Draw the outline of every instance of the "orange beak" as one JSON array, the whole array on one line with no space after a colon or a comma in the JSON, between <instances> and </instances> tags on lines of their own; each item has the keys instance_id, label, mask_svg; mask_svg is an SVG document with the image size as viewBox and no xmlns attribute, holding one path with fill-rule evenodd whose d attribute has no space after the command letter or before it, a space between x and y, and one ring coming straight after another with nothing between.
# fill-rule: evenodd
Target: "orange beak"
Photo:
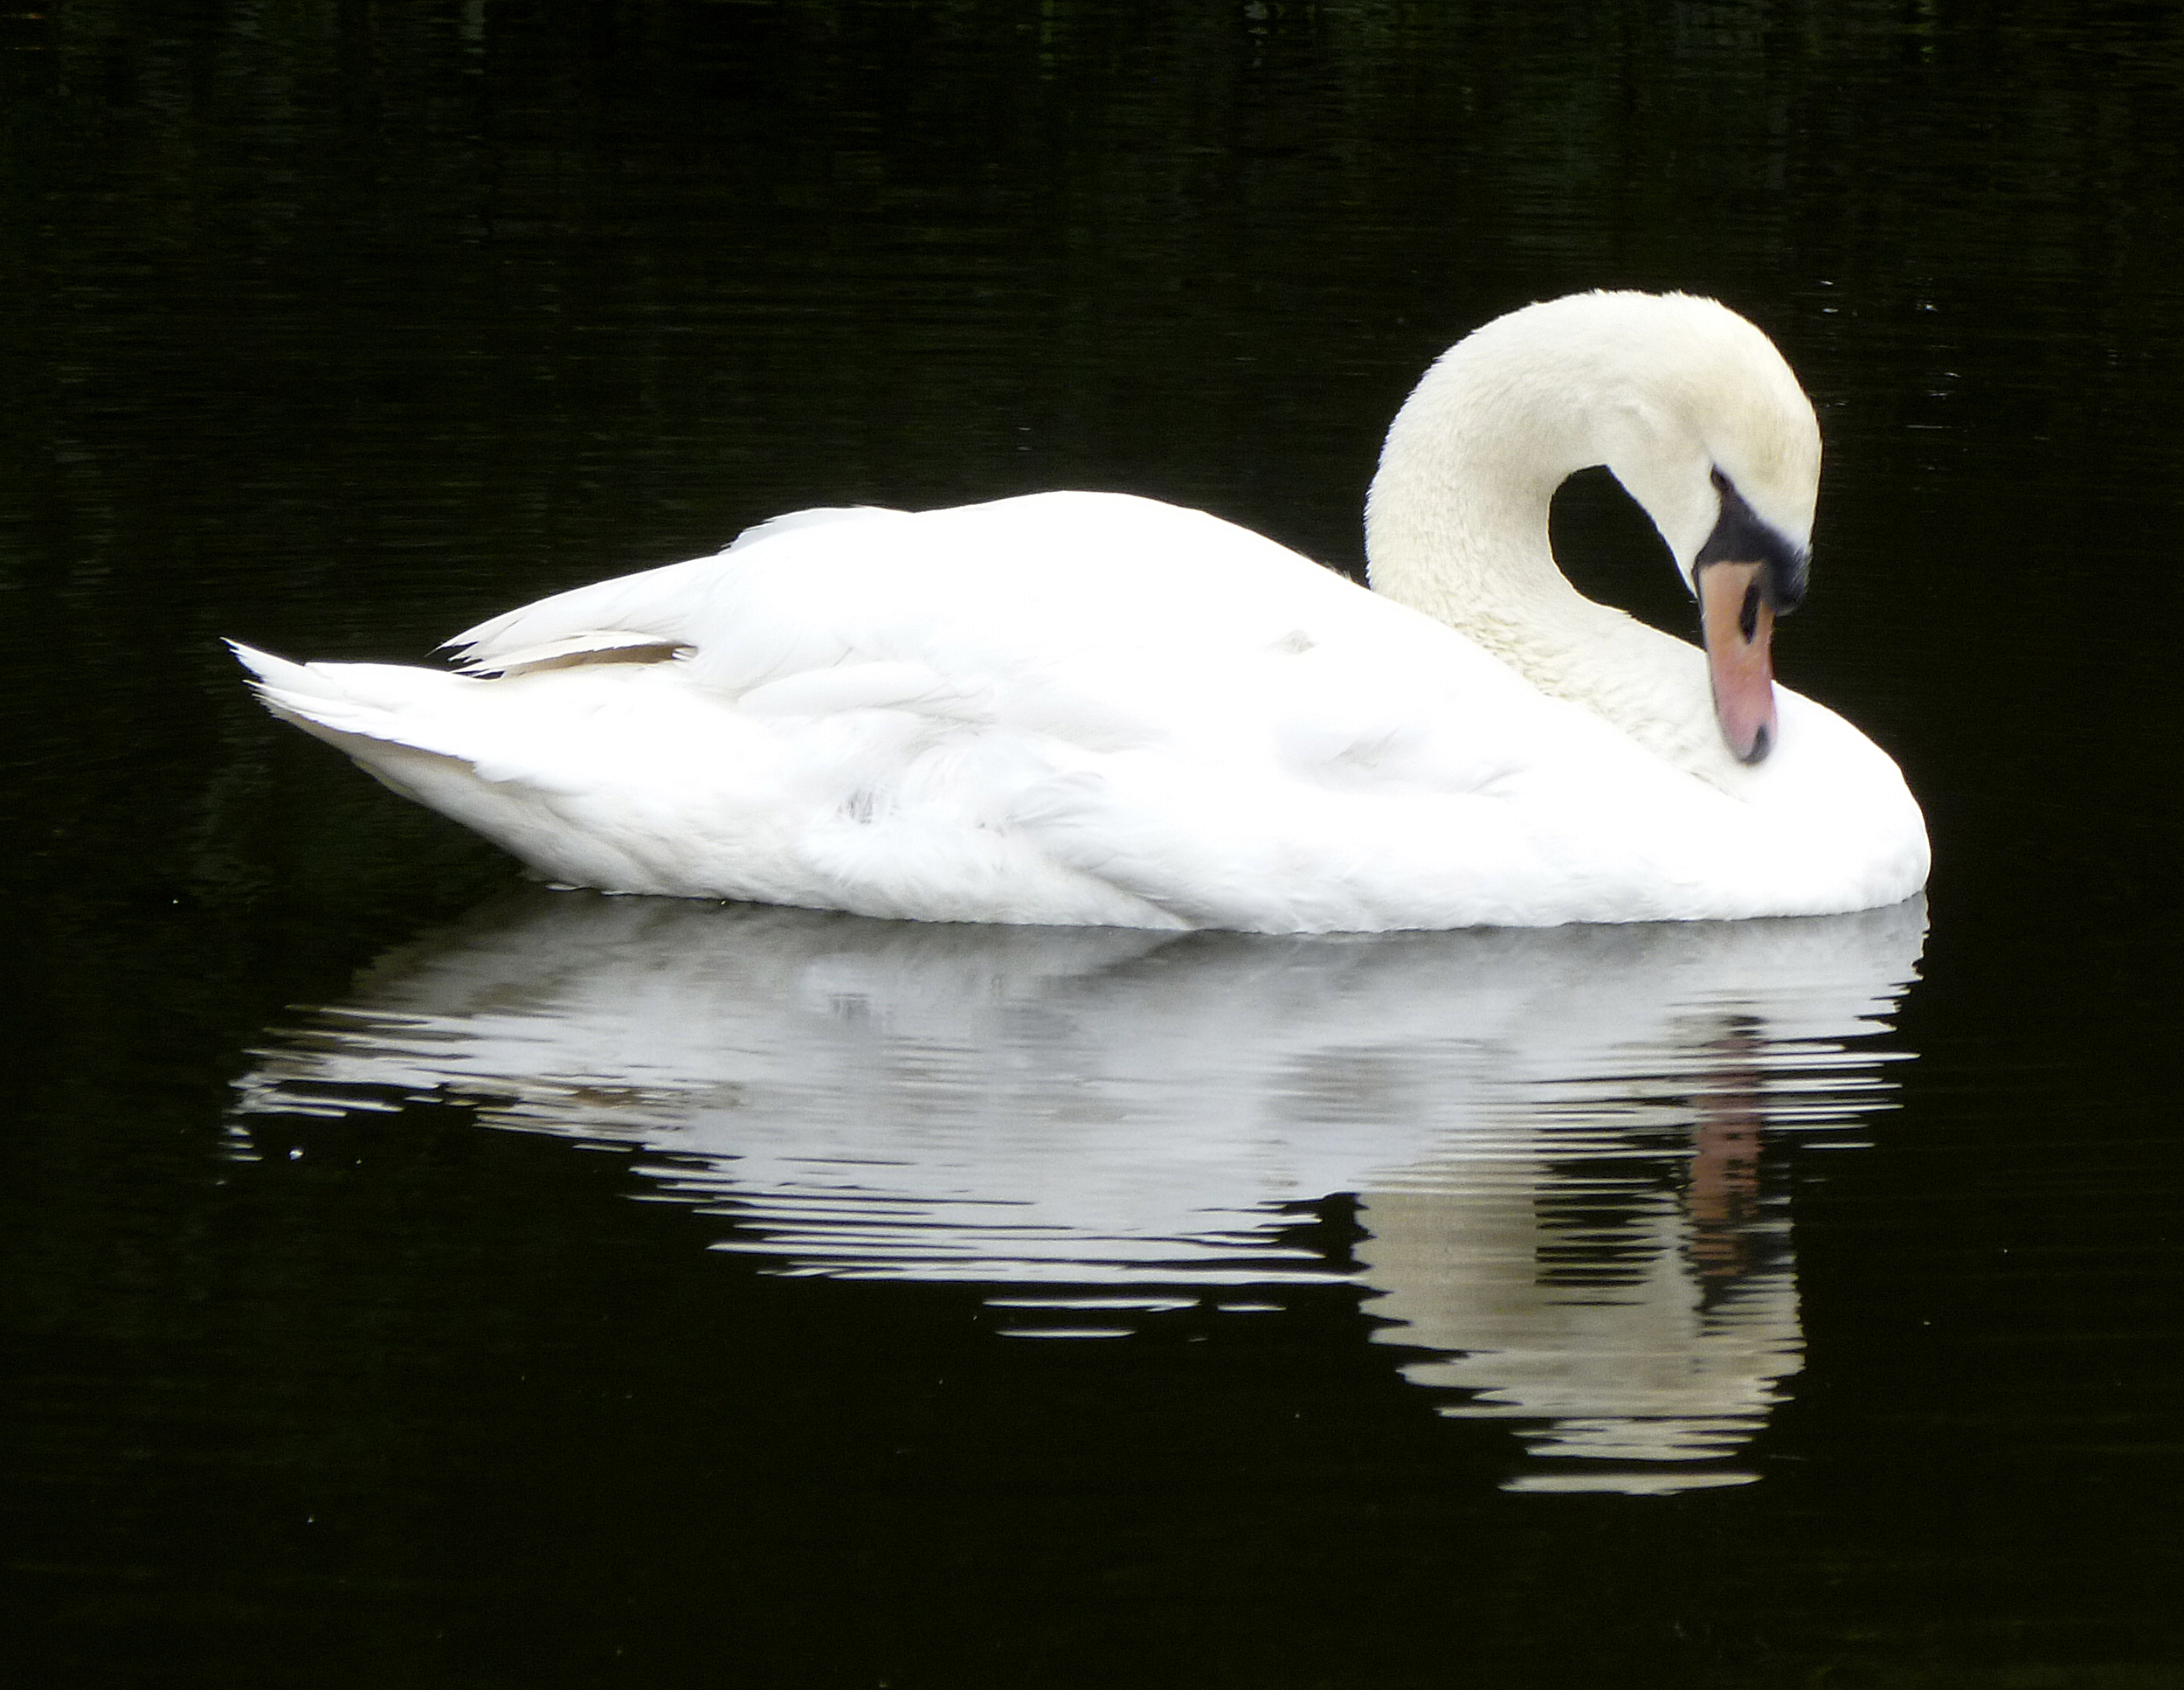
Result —
<instances>
[{"instance_id":1,"label":"orange beak","mask_svg":"<svg viewBox=\"0 0 2184 1690\"><path fill-rule=\"evenodd\" d=\"M1696 570L1703 639L1708 658L1716 714L1728 747L1740 761L1754 765L1768 756L1777 735L1770 648L1773 614L1761 581L1763 564L1721 561L1703 564Z\"/></svg>"}]
</instances>

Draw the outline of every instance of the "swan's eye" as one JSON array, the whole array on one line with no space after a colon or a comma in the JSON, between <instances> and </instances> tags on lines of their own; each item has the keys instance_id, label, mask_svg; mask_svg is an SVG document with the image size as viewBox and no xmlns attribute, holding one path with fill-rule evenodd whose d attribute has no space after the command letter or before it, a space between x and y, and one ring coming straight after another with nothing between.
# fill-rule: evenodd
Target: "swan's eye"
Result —
<instances>
[{"instance_id":1,"label":"swan's eye","mask_svg":"<svg viewBox=\"0 0 2184 1690\"><path fill-rule=\"evenodd\" d=\"M1709 474L1717 492L1720 509L1715 528L1697 555L1694 564L1701 566L1718 561L1762 564L1763 600L1779 615L1787 615L1797 607L1805 594L1807 566L1804 551L1792 544L1752 510L1722 469L1714 466ZM1748 600L1743 618L1747 639L1751 638L1754 609Z\"/></svg>"}]
</instances>

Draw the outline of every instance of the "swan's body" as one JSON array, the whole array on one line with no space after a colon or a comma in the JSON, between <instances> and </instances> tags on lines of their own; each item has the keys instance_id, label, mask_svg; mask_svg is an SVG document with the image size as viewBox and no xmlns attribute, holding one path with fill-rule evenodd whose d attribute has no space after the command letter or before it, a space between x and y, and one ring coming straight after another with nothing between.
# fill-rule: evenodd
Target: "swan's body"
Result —
<instances>
[{"instance_id":1,"label":"swan's body","mask_svg":"<svg viewBox=\"0 0 2184 1690\"><path fill-rule=\"evenodd\" d=\"M1764 336L1718 305L1681 297L1595 294L1529 308L1482 329L1429 371L1393 429L1368 512L1373 592L1213 516L1124 495L1062 492L917 514L867 509L802 513L752 529L724 553L560 594L460 635L469 675L375 665L294 664L244 651L269 708L349 753L388 785L486 834L553 880L622 891L754 900L924 919L1317 932L1829 913L1892 904L1923 885L1928 854L1920 815L1890 758L1833 712L1766 681L1766 606L1795 602L1819 463L1810 406ZM1545 539L1548 500L1568 473L1605 461L1650 512L1690 580L1745 618L1740 672L1693 648L1580 598L1555 569Z\"/></svg>"}]
</instances>

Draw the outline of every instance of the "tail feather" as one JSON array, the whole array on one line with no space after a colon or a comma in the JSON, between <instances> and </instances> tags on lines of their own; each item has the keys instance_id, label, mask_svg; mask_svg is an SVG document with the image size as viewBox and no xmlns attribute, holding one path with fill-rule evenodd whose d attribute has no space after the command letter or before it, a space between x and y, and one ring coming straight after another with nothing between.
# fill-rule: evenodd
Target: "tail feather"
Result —
<instances>
[{"instance_id":1,"label":"tail feather","mask_svg":"<svg viewBox=\"0 0 2184 1690\"><path fill-rule=\"evenodd\" d=\"M228 648L252 675L254 689L271 713L321 736L356 737L464 758L467 750L440 742L432 725L431 705L443 704L462 689L481 683L443 672L396 665L336 663L299 664L229 640Z\"/></svg>"},{"instance_id":2,"label":"tail feather","mask_svg":"<svg viewBox=\"0 0 2184 1690\"><path fill-rule=\"evenodd\" d=\"M568 677L551 672L512 682L482 680L432 669L374 664L297 663L230 641L264 705L273 714L342 751L385 786L482 834L556 882L652 891L683 890L682 881L660 872L644 853L645 832L588 821L597 794L615 792L617 773L627 758L625 735L591 732L602 675L610 698L647 665L619 663L579 677L574 692L557 684Z\"/></svg>"}]
</instances>

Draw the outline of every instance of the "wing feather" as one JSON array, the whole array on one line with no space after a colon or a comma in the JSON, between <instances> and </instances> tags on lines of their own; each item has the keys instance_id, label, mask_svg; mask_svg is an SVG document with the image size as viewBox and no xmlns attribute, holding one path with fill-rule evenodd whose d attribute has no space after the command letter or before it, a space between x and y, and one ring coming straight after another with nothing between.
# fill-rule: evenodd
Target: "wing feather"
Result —
<instances>
[{"instance_id":1,"label":"wing feather","mask_svg":"<svg viewBox=\"0 0 2184 1690\"><path fill-rule=\"evenodd\" d=\"M467 673L502 673L540 661L659 648L686 648L701 645L709 610L722 585L759 546L786 536L905 518L906 513L875 507L814 509L778 516L751 527L720 553L581 586L489 619L452 638L441 648L456 652Z\"/></svg>"}]
</instances>

